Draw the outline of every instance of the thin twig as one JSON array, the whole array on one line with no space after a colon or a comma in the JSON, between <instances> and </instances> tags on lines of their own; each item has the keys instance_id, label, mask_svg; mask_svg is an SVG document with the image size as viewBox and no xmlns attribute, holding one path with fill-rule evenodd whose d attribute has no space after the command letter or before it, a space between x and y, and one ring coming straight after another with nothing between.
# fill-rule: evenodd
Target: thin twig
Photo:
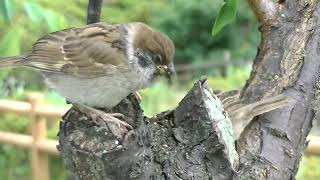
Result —
<instances>
[{"instance_id":1,"label":"thin twig","mask_svg":"<svg viewBox=\"0 0 320 180\"><path fill-rule=\"evenodd\" d=\"M90 24L95 23L100 21L101 9L103 0L89 0L89 2L87 12L87 24Z\"/></svg>"}]
</instances>

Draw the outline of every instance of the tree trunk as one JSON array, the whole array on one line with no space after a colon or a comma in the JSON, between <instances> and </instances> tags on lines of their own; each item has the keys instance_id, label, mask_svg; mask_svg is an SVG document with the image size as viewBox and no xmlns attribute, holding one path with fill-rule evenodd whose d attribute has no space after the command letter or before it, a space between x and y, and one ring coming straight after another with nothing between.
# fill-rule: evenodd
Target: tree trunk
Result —
<instances>
[{"instance_id":1,"label":"tree trunk","mask_svg":"<svg viewBox=\"0 0 320 180\"><path fill-rule=\"evenodd\" d=\"M271 0L247 0L261 23L262 38L250 77L242 92L240 100L250 103L279 94L283 92L292 99L287 107L267 113L255 118L245 129L235 145L233 137L231 122L224 110L220 100L213 94L205 79L199 80L180 103L175 110L164 112L154 117L145 117L135 96L131 95L110 111L123 113L127 122L135 128L125 133L119 126L119 131L125 138L120 142L105 128L97 126L83 114L72 108L64 117L60 127L58 148L65 163L76 179L154 179L197 179L201 180L226 179L294 179L304 149L307 144L306 139L312 125L312 121L316 116L316 111L320 108L318 100L320 84L319 79L320 56L319 44L320 40L319 21L320 6L317 0L295 0L275 2ZM101 0L97 4L88 9L95 9L93 14L100 14ZM89 12L88 22L94 22L100 18L91 21Z\"/></svg>"},{"instance_id":2,"label":"tree trunk","mask_svg":"<svg viewBox=\"0 0 320 180\"><path fill-rule=\"evenodd\" d=\"M273 96L283 91L292 98L288 107L267 113L257 118L245 129L237 143L237 152L239 153L241 166L238 176L242 178L250 177L254 179L294 179L297 172L299 163L304 150L307 145L306 138L312 126L312 122L315 117L315 112L319 107L318 97L319 87L319 82L318 82L320 62L319 40L319 17L320 9L318 0L290 0L280 3L275 3L268 1L249 0L258 17L262 23L261 29L262 35L262 40L255 60L250 78L244 88L242 98L248 101L254 101L262 97ZM260 11L266 11L262 7L275 7L274 17L270 15L264 19L262 14L255 11L260 7Z\"/></svg>"}]
</instances>

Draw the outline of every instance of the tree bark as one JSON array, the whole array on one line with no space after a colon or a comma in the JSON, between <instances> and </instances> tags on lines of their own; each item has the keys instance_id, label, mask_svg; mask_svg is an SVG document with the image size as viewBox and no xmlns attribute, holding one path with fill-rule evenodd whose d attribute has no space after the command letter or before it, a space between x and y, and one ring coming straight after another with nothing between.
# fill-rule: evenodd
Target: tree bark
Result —
<instances>
[{"instance_id":1,"label":"tree bark","mask_svg":"<svg viewBox=\"0 0 320 180\"><path fill-rule=\"evenodd\" d=\"M118 140L112 135L108 129L97 126L85 116L74 109L72 109L64 116L64 120L61 124L59 139L59 150L65 163L77 179L110 179L114 180L127 179L201 179L205 180L214 179L230 179L233 175L238 165L238 156L235 150L231 122L223 112L223 108L219 99L213 95L205 80L200 80L180 103L178 107L173 111L164 112L152 118L144 117L138 102L133 95L121 102L114 110L123 113L135 121L131 124L135 129L126 134L124 141L120 145Z\"/></svg>"},{"instance_id":2,"label":"tree bark","mask_svg":"<svg viewBox=\"0 0 320 180\"><path fill-rule=\"evenodd\" d=\"M306 139L312 125L312 120L317 117L317 111L320 107L319 102L320 83L319 79L320 55L319 45L320 39L319 20L320 8L318 0L295 0L275 2L271 0L247 0L261 23L261 29L262 38L250 77L243 89L240 100L249 103L284 93L291 98L289 105L285 108L270 112L255 118L245 129L237 141L235 146L231 123L220 101L212 92L205 79L199 80L180 103L175 110L168 111L151 118L144 116L137 99L131 95L110 111L123 113L126 117L125 121L132 125L134 129L124 134L124 139L120 142L112 135L108 129L95 125L90 119L73 108L64 116L60 127L58 148L65 163L76 179L154 179L200 179L294 179L303 152L307 144ZM100 14L101 2L92 7L100 12L88 13L88 22L94 22L99 19L95 17L93 21L89 20L92 14ZM119 132L123 132L119 126Z\"/></svg>"},{"instance_id":3,"label":"tree bark","mask_svg":"<svg viewBox=\"0 0 320 180\"><path fill-rule=\"evenodd\" d=\"M90 24L95 23L100 21L100 19L102 4L103 0L89 0L87 12L87 24Z\"/></svg>"},{"instance_id":4,"label":"tree bark","mask_svg":"<svg viewBox=\"0 0 320 180\"><path fill-rule=\"evenodd\" d=\"M240 157L240 167L238 177L244 178L261 179L294 179L297 172L300 160L304 150L307 145L306 138L312 126L312 121L315 117L315 111L319 109L318 94L319 90L318 81L320 63L319 58L320 53L319 48L319 16L320 10L318 0L309 0L303 1L291 0L277 4L279 16L275 17L273 25L262 23L261 29L262 33L262 39L250 78L244 88L242 96L244 100L253 101L263 97L273 96L283 91L292 99L288 107L267 113L259 117L247 126L237 143L237 151Z\"/></svg>"}]
</instances>

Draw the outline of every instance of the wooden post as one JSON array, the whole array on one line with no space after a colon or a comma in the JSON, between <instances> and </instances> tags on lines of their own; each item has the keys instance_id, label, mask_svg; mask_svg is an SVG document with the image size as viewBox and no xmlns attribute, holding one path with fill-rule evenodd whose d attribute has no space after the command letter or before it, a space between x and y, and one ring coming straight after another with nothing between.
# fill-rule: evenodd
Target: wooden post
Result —
<instances>
[{"instance_id":1,"label":"wooden post","mask_svg":"<svg viewBox=\"0 0 320 180\"><path fill-rule=\"evenodd\" d=\"M221 76L225 78L226 78L228 74L227 73L227 68L230 62L231 55L230 52L231 51L225 50L223 52L224 59L223 57L224 64L225 65L220 68Z\"/></svg>"},{"instance_id":2,"label":"wooden post","mask_svg":"<svg viewBox=\"0 0 320 180\"><path fill-rule=\"evenodd\" d=\"M34 180L49 180L48 154L45 152L41 152L38 146L39 143L46 138L46 121L44 117L36 114L36 109L41 107L44 103L44 98L42 94L38 93L33 93L29 95L29 100L31 104L31 115L32 119L31 128L33 139L33 141L31 151L32 174Z\"/></svg>"}]
</instances>

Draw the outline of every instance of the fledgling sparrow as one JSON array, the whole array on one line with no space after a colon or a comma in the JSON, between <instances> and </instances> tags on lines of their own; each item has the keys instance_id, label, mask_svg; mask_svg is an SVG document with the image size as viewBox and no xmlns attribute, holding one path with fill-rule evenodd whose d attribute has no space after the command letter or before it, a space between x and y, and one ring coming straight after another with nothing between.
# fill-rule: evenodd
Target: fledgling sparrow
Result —
<instances>
[{"instance_id":1,"label":"fledgling sparrow","mask_svg":"<svg viewBox=\"0 0 320 180\"><path fill-rule=\"evenodd\" d=\"M146 87L159 76L164 76L169 78L175 73L173 62L175 50L173 42L164 34L142 23L136 22L137 23L119 24L96 23L79 28L71 28L51 33L39 39L33 46L31 52L19 56L0 58L0 67L16 67L21 66L39 70L44 76L48 84L68 101L75 105L79 110L88 115L98 115L98 118L92 118L97 122L116 123L124 125L128 128L132 128L130 125L116 118L120 114L108 114L94 108L111 108L116 105L129 94L138 90Z\"/></svg>"}]
</instances>

